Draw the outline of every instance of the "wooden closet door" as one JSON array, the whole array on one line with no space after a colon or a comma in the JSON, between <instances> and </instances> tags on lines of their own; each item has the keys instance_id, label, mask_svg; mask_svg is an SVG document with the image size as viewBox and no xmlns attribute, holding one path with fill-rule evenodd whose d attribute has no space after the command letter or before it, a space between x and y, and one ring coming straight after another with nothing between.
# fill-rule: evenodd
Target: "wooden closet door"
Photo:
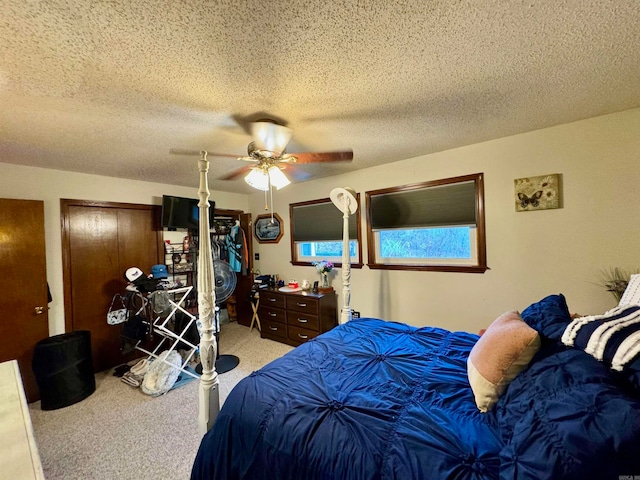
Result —
<instances>
[{"instance_id":1,"label":"wooden closet door","mask_svg":"<svg viewBox=\"0 0 640 480\"><path fill-rule=\"evenodd\" d=\"M159 263L165 263L163 259L159 260L157 241L158 231L160 227L156 224L156 220L150 212L145 210L125 209L118 209L117 213L118 219L118 239L117 244L118 248L120 276L130 267L139 267L146 275L150 274L152 266Z\"/></svg>"},{"instance_id":2,"label":"wooden closet door","mask_svg":"<svg viewBox=\"0 0 640 480\"><path fill-rule=\"evenodd\" d=\"M0 199L0 256L5 287L0 298L0 326L2 333L0 344L0 362L17 359L26 395L28 401L33 402L39 399L39 393L32 367L33 352L37 342L49 337L44 214L44 201Z\"/></svg>"},{"instance_id":3,"label":"wooden closet door","mask_svg":"<svg viewBox=\"0 0 640 480\"><path fill-rule=\"evenodd\" d=\"M66 331L87 330L91 331L91 342L94 372L103 371L141 355L137 351L124 356L120 349L121 324L114 326L106 324L106 314L114 294L124 294L127 283L123 276L126 269L135 265L148 274L152 265L159 262L162 239L162 232L158 231L159 207L111 203L98 204L72 200L62 200L61 205L63 220L63 252L65 291L65 315Z\"/></svg>"}]
</instances>

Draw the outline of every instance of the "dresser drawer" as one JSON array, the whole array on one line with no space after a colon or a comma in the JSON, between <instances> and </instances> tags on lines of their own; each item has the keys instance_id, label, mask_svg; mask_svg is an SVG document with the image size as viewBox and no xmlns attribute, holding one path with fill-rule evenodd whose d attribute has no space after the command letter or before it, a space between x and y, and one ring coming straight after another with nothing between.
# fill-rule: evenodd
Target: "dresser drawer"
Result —
<instances>
[{"instance_id":1,"label":"dresser drawer","mask_svg":"<svg viewBox=\"0 0 640 480\"><path fill-rule=\"evenodd\" d=\"M280 309L271 307L267 305L268 306L259 306L258 313L260 320L268 320L283 323L281 324L286 324L286 314L285 310Z\"/></svg>"},{"instance_id":2,"label":"dresser drawer","mask_svg":"<svg viewBox=\"0 0 640 480\"><path fill-rule=\"evenodd\" d=\"M288 332L288 336L289 340L299 343L303 343L319 335L319 332L293 326L288 326L287 330Z\"/></svg>"},{"instance_id":3,"label":"dresser drawer","mask_svg":"<svg viewBox=\"0 0 640 480\"><path fill-rule=\"evenodd\" d=\"M286 298L286 309L290 311L292 310L297 312L301 312L316 315L318 314L318 299L309 296L295 295L291 295Z\"/></svg>"},{"instance_id":4,"label":"dresser drawer","mask_svg":"<svg viewBox=\"0 0 640 480\"><path fill-rule=\"evenodd\" d=\"M285 309L285 299L284 295L276 293L269 291L263 290L259 292L259 299L261 307L265 307L269 306L282 309Z\"/></svg>"},{"instance_id":5,"label":"dresser drawer","mask_svg":"<svg viewBox=\"0 0 640 480\"><path fill-rule=\"evenodd\" d=\"M262 289L259 293L259 302L258 315L262 326L261 331L261 337L281 342L293 346L297 346L337 326L337 299L335 292L325 293L314 293L301 291L295 292L289 292L272 289Z\"/></svg>"},{"instance_id":6,"label":"dresser drawer","mask_svg":"<svg viewBox=\"0 0 640 480\"><path fill-rule=\"evenodd\" d=\"M287 323L288 325L316 331L320 330L318 315L311 315L304 312L298 312L290 310L287 313Z\"/></svg>"},{"instance_id":7,"label":"dresser drawer","mask_svg":"<svg viewBox=\"0 0 640 480\"><path fill-rule=\"evenodd\" d=\"M288 329L286 325L281 323L276 322L267 319L261 320L262 324L262 337L275 337L281 339L287 339L287 331Z\"/></svg>"}]
</instances>

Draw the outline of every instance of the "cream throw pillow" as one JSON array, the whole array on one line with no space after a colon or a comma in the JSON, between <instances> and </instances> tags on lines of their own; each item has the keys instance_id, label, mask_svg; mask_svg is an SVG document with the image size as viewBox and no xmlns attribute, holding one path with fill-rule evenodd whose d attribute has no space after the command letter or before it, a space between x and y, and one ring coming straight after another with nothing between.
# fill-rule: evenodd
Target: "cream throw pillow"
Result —
<instances>
[{"instance_id":1,"label":"cream throw pillow","mask_svg":"<svg viewBox=\"0 0 640 480\"><path fill-rule=\"evenodd\" d=\"M490 410L511 381L526 367L540 347L541 343L538 333L524 322L517 311L510 311L501 315L490 325L471 350L467 363L468 371L468 377L475 399L476 405L482 413Z\"/></svg>"},{"instance_id":2,"label":"cream throw pillow","mask_svg":"<svg viewBox=\"0 0 640 480\"><path fill-rule=\"evenodd\" d=\"M629 282L619 302L619 306L628 305L640 305L640 274L631 275Z\"/></svg>"}]
</instances>

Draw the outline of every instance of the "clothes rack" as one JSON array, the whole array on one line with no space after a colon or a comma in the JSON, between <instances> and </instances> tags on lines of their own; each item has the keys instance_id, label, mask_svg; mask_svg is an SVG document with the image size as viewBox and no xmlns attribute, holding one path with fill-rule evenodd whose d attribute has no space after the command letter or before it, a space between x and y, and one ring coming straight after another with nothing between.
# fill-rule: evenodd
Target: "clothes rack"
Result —
<instances>
[{"instance_id":1,"label":"clothes rack","mask_svg":"<svg viewBox=\"0 0 640 480\"><path fill-rule=\"evenodd\" d=\"M162 314L157 314L151 324L153 332L159 334L162 338L156 347L151 352L140 346L141 340L136 343L135 348L147 354L150 359L158 359L160 354L166 350L170 352L179 349L176 347L184 345L190 347L186 351L186 355L182 356L183 362L180 368L182 372L196 378L200 378L197 374L187 368L199 346L190 342L183 338L193 323L197 321L197 317L182 306L194 287L192 286L186 286L164 291L169 295L170 312L166 317ZM170 321L175 320L176 312L181 312L189 318L180 332L174 332L169 327ZM169 355L165 355L161 360L170 365L165 359ZM149 300L144 298L145 302ZM165 347L169 344L169 348Z\"/></svg>"}]
</instances>

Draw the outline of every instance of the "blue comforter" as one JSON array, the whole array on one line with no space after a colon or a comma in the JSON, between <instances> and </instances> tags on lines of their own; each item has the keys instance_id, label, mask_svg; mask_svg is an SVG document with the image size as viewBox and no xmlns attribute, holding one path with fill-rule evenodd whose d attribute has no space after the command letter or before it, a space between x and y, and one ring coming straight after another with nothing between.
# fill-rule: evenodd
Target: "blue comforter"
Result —
<instances>
[{"instance_id":1,"label":"blue comforter","mask_svg":"<svg viewBox=\"0 0 640 480\"><path fill-rule=\"evenodd\" d=\"M479 413L467 379L466 360L478 336L434 328L420 328L372 319L351 321L299 347L241 381L229 395L212 430L203 438L192 472L192 479L232 480L237 479L342 479L508 479L593 478L618 480L626 475L640 475L640 402L636 394L589 355L548 341L527 369L515 379L491 413Z\"/></svg>"},{"instance_id":2,"label":"blue comforter","mask_svg":"<svg viewBox=\"0 0 640 480\"><path fill-rule=\"evenodd\" d=\"M354 320L304 344L241 381L229 395L212 430L204 438L194 465L192 479L339 479L435 479L444 478L485 479L498 478L500 441L494 415L481 414L476 407L466 376L466 361L470 350L477 340L476 335L433 328L414 328L406 325L371 319Z\"/></svg>"}]
</instances>

